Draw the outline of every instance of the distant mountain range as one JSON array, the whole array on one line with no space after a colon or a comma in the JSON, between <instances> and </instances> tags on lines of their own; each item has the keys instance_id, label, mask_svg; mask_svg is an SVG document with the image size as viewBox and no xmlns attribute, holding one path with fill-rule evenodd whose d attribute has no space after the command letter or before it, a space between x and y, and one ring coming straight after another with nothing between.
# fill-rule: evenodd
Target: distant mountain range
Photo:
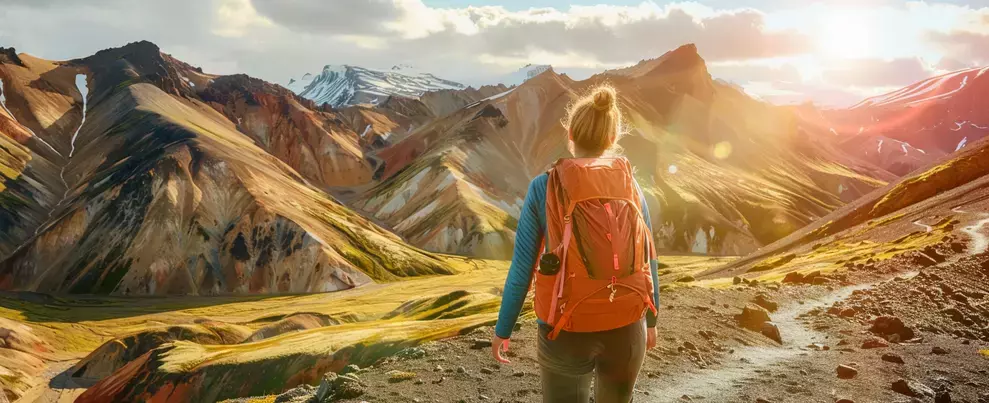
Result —
<instances>
[{"instance_id":1,"label":"distant mountain range","mask_svg":"<svg viewBox=\"0 0 989 403\"><path fill-rule=\"evenodd\" d=\"M657 239L663 251L739 255L762 248L905 174L977 143L986 133L986 70L965 70L929 80L847 110L831 111L772 106L712 79L695 47L685 45L658 58L577 81L546 66L525 66L498 85L471 88L399 65L387 71L329 65L318 75L303 76L283 87L244 75L214 76L163 53L152 43L139 42L81 59L55 62L0 48L0 289L68 293L127 294L227 294L330 291L409 276L450 272L448 264L437 252L496 258L509 258L520 208L529 180L567 152L561 120L571 97L605 81L617 87L635 131L621 143L637 169L652 210Z\"/></svg>"},{"instance_id":2,"label":"distant mountain range","mask_svg":"<svg viewBox=\"0 0 989 403\"><path fill-rule=\"evenodd\" d=\"M314 101L317 105L328 104L335 108L360 104L377 104L392 96L416 98L429 91L465 89L464 85L453 81L442 79L428 73L419 72L408 66L394 66L388 70L377 70L348 65L327 65L316 75L308 73L297 79L290 79L286 87L302 97Z\"/></svg>"}]
</instances>

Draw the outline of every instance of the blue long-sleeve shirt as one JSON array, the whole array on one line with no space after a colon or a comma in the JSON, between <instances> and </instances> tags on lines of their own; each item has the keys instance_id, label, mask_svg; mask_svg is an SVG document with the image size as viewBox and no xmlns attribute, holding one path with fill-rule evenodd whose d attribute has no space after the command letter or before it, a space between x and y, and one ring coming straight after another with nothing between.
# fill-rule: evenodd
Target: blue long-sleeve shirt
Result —
<instances>
[{"instance_id":1,"label":"blue long-sleeve shirt","mask_svg":"<svg viewBox=\"0 0 989 403\"><path fill-rule=\"evenodd\" d=\"M544 173L531 181L520 215L517 228L513 257L503 292L503 297L495 330L496 336L509 339L521 312L533 275L533 268L539 255L542 238L546 232L546 195L548 175ZM650 263L654 289L653 299L658 307L659 301L658 261L651 258ZM652 229L648 207L644 198L641 201L643 215L651 233ZM649 317L649 327L655 327L655 318Z\"/></svg>"}]
</instances>

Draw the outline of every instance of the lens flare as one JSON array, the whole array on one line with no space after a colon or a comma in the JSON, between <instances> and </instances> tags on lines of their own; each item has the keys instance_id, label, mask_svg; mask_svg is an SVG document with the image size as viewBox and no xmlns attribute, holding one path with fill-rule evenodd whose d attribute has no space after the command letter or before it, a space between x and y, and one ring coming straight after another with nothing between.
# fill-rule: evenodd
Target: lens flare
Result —
<instances>
[{"instance_id":1,"label":"lens flare","mask_svg":"<svg viewBox=\"0 0 989 403\"><path fill-rule=\"evenodd\" d=\"M726 159L732 154L733 148L730 142L724 141L717 143L714 147L713 153L716 159Z\"/></svg>"}]
</instances>

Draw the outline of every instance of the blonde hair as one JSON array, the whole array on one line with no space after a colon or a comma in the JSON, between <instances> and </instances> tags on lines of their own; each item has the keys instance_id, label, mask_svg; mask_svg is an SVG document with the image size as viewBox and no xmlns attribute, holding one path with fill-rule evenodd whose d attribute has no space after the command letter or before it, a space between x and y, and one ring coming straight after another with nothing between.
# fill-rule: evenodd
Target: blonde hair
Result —
<instances>
[{"instance_id":1,"label":"blonde hair","mask_svg":"<svg viewBox=\"0 0 989 403\"><path fill-rule=\"evenodd\" d=\"M616 146L625 129L625 122L616 100L617 96L615 89L608 85L601 85L592 89L589 94L576 100L568 108L566 117L563 123L565 128L569 131L569 135L575 146L585 151L600 155L619 152Z\"/></svg>"}]
</instances>

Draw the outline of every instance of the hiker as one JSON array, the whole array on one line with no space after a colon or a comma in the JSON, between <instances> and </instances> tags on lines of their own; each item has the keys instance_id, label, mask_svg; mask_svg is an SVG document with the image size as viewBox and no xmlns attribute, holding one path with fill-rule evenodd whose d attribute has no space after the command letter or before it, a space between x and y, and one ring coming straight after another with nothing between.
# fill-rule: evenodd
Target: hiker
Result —
<instances>
[{"instance_id":1,"label":"hiker","mask_svg":"<svg viewBox=\"0 0 989 403\"><path fill-rule=\"evenodd\" d=\"M569 148L574 158L559 159L548 172L536 177L530 184L517 227L514 254L504 289L503 298L492 344L492 354L498 362L510 363L504 356L530 285L535 275L535 309L538 320L538 353L544 402L590 402L591 378L594 374L594 399L596 403L631 402L635 382L647 349L656 345L656 308L659 298L657 268L648 209L640 188L632 176L632 169L626 158L616 155L616 144L624 129L623 117L616 103L616 92L612 87L602 86L570 105L564 124L569 132Z\"/></svg>"}]
</instances>

